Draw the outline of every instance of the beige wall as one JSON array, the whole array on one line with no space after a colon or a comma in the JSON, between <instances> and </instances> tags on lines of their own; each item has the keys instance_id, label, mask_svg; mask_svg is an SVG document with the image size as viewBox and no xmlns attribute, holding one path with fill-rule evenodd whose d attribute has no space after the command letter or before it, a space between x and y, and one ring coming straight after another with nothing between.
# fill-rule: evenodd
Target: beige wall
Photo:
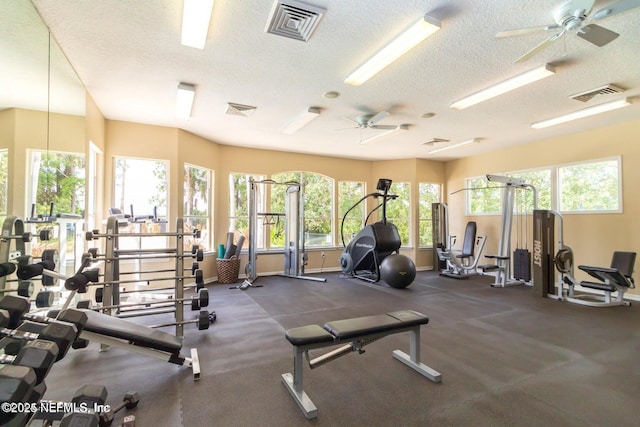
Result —
<instances>
[{"instance_id":1,"label":"beige wall","mask_svg":"<svg viewBox=\"0 0 640 427\"><path fill-rule=\"evenodd\" d=\"M637 195L640 178L640 145L637 140L640 133L640 120L627 123L586 132L545 140L492 153L447 162L445 170L447 194L465 186L464 178L493 173L507 172L619 156L622 160L623 198L623 212L618 214L564 214L564 242L574 250L575 264L609 266L613 250L640 252L640 200ZM478 223L478 233L488 235L485 253L496 253L500 230L500 216L466 216L464 207L465 193L461 192L454 195L447 195L449 210L451 234L463 235L466 222L474 220ZM588 278L583 272L576 271L578 279ZM531 216L529 216L528 227L531 243Z\"/></svg>"},{"instance_id":2,"label":"beige wall","mask_svg":"<svg viewBox=\"0 0 640 427\"><path fill-rule=\"evenodd\" d=\"M23 217L30 215L30 207L26 206L26 187L28 168L28 149L85 153L85 126L84 117L20 109L11 109L3 111L1 116L2 148L9 148L9 186L8 213Z\"/></svg>"}]
</instances>

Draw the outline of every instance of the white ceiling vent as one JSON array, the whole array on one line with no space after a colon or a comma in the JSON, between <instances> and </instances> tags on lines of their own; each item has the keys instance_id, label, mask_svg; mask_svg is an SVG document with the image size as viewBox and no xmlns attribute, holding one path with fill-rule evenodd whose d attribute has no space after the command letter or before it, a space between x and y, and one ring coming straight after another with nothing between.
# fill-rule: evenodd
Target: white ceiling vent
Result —
<instances>
[{"instance_id":1,"label":"white ceiling vent","mask_svg":"<svg viewBox=\"0 0 640 427\"><path fill-rule=\"evenodd\" d=\"M584 92L568 96L572 99L584 102L591 100L594 96L599 95L605 95L609 94L620 93L625 90L621 88L612 84L607 84L607 85L594 89L589 90Z\"/></svg>"},{"instance_id":2,"label":"white ceiling vent","mask_svg":"<svg viewBox=\"0 0 640 427\"><path fill-rule=\"evenodd\" d=\"M297 40L308 41L326 10L318 7L294 0L276 0L272 8L265 30L266 32Z\"/></svg>"},{"instance_id":3,"label":"white ceiling vent","mask_svg":"<svg viewBox=\"0 0 640 427\"><path fill-rule=\"evenodd\" d=\"M240 116L249 117L254 113L257 108L258 107L246 105L228 102L228 107L225 113L231 115L236 115Z\"/></svg>"},{"instance_id":4,"label":"white ceiling vent","mask_svg":"<svg viewBox=\"0 0 640 427\"><path fill-rule=\"evenodd\" d=\"M440 138L432 138L432 139L423 143L422 145L435 145L441 143L448 142L451 140Z\"/></svg>"}]
</instances>

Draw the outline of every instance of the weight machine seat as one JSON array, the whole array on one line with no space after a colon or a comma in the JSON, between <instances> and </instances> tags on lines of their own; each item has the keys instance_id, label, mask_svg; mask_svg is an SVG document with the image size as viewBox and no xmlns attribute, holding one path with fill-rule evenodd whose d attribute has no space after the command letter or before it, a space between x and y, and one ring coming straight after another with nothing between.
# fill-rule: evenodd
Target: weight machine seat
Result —
<instances>
[{"instance_id":1,"label":"weight machine seat","mask_svg":"<svg viewBox=\"0 0 640 427\"><path fill-rule=\"evenodd\" d=\"M632 277L636 256L636 252L628 252L616 251L613 255L610 268L602 267L579 265L578 268L586 272L593 277L599 280L599 282L583 281L579 284L585 287L612 292L622 289L624 290L635 287L634 281Z\"/></svg>"},{"instance_id":2,"label":"weight machine seat","mask_svg":"<svg viewBox=\"0 0 640 427\"><path fill-rule=\"evenodd\" d=\"M343 341L370 335L384 333L390 333L396 330L404 329L429 323L429 318L423 314L410 310L402 310L379 315L369 316L336 321L326 323L323 328L317 325L310 325L287 330L285 335L288 341L292 344L298 346L320 343L330 343L334 341Z\"/></svg>"},{"instance_id":3,"label":"weight machine seat","mask_svg":"<svg viewBox=\"0 0 640 427\"><path fill-rule=\"evenodd\" d=\"M142 347L150 348L172 354L178 355L182 347L182 340L176 336L152 328L88 309L78 309L86 314L88 318L84 330L98 334L127 341L131 344ZM62 312L58 320L65 321L65 312Z\"/></svg>"},{"instance_id":4,"label":"weight machine seat","mask_svg":"<svg viewBox=\"0 0 640 427\"><path fill-rule=\"evenodd\" d=\"M462 250L460 254L456 255L456 257L462 259L472 257L474 254L476 235L477 229L477 225L475 221L471 221L466 224Z\"/></svg>"}]
</instances>

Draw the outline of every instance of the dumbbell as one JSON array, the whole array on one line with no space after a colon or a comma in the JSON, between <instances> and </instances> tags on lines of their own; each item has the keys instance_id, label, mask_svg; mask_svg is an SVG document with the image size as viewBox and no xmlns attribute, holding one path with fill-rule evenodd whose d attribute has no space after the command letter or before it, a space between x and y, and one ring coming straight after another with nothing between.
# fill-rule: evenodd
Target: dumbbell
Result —
<instances>
[{"instance_id":1,"label":"dumbbell","mask_svg":"<svg viewBox=\"0 0 640 427\"><path fill-rule=\"evenodd\" d=\"M36 382L41 383L49 372L56 360L59 352L58 347L54 342L37 339L26 344L15 356L11 355L0 355L0 364L7 364L32 368L36 376Z\"/></svg>"},{"instance_id":2,"label":"dumbbell","mask_svg":"<svg viewBox=\"0 0 640 427\"><path fill-rule=\"evenodd\" d=\"M33 369L25 366L4 365L0 365L0 401L3 407L5 402L12 403L25 402L30 401L37 382L37 378ZM17 412L11 412L3 410L0 413L0 425L7 425L17 414Z\"/></svg>"},{"instance_id":3,"label":"dumbbell","mask_svg":"<svg viewBox=\"0 0 640 427\"><path fill-rule=\"evenodd\" d=\"M26 232L20 235L2 235L0 236L0 240L4 241L9 240L20 240L24 242L30 242L33 236L31 232Z\"/></svg>"},{"instance_id":4,"label":"dumbbell","mask_svg":"<svg viewBox=\"0 0 640 427\"><path fill-rule=\"evenodd\" d=\"M171 322L162 324L153 325L152 328L158 328L179 325L192 324L196 324L199 330L204 330L209 329L210 324L216 321L217 316L215 311L209 312L206 310L201 310L198 315L196 319L188 321L175 322Z\"/></svg>"},{"instance_id":5,"label":"dumbbell","mask_svg":"<svg viewBox=\"0 0 640 427\"><path fill-rule=\"evenodd\" d=\"M14 329L0 328L0 335L11 338L24 341L32 341L37 339L55 342L59 350L56 361L62 359L67 353L73 342L78 338L79 332L77 326L70 323L53 321L47 324L43 324L26 321L19 327L24 329ZM0 310L0 323L3 319L5 310ZM31 331L25 330L31 328Z\"/></svg>"},{"instance_id":6,"label":"dumbbell","mask_svg":"<svg viewBox=\"0 0 640 427\"><path fill-rule=\"evenodd\" d=\"M65 289L72 291L76 291L79 293L87 293L87 286L89 282L98 282L99 278L99 269L89 269L82 272L76 274L70 277L65 280Z\"/></svg>"},{"instance_id":7,"label":"dumbbell","mask_svg":"<svg viewBox=\"0 0 640 427\"><path fill-rule=\"evenodd\" d=\"M99 414L99 423L100 427L106 427L111 426L115 418L115 414L124 408L129 409L135 408L138 404L140 399L138 393L130 391L124 394L122 402L113 408L109 408L109 410Z\"/></svg>"}]
</instances>

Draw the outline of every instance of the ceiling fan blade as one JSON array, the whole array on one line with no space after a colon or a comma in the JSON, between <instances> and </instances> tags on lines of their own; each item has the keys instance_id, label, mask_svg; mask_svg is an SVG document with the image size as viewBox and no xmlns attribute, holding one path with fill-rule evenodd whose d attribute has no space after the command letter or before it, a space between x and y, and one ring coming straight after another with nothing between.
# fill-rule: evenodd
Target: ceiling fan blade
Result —
<instances>
[{"instance_id":1,"label":"ceiling fan blade","mask_svg":"<svg viewBox=\"0 0 640 427\"><path fill-rule=\"evenodd\" d=\"M594 24L590 24L585 26L584 26L577 32L577 36L599 47L601 47L609 43L617 38L619 34L598 25Z\"/></svg>"},{"instance_id":2,"label":"ceiling fan blade","mask_svg":"<svg viewBox=\"0 0 640 427\"><path fill-rule=\"evenodd\" d=\"M556 24L552 24L550 25L541 26L501 31L497 33L495 37L498 38L502 38L529 34L542 31L546 31L556 29L560 27Z\"/></svg>"},{"instance_id":3,"label":"ceiling fan blade","mask_svg":"<svg viewBox=\"0 0 640 427\"><path fill-rule=\"evenodd\" d=\"M546 48L552 44L556 40L561 37L565 33L562 30L561 32L551 36L520 57L513 62L518 63L525 61L530 58Z\"/></svg>"},{"instance_id":4,"label":"ceiling fan blade","mask_svg":"<svg viewBox=\"0 0 640 427\"><path fill-rule=\"evenodd\" d=\"M368 126L368 128L375 129L387 130L399 128L398 127L397 125L370 125L372 126Z\"/></svg>"},{"instance_id":5,"label":"ceiling fan blade","mask_svg":"<svg viewBox=\"0 0 640 427\"><path fill-rule=\"evenodd\" d=\"M598 20L610 17L627 11L636 8L640 7L640 0L618 0L620 1L611 4L596 11L593 17L594 20Z\"/></svg>"},{"instance_id":6,"label":"ceiling fan blade","mask_svg":"<svg viewBox=\"0 0 640 427\"><path fill-rule=\"evenodd\" d=\"M381 111L376 114L367 121L367 127L370 127L379 121L383 119L389 115L390 113L386 111Z\"/></svg>"}]
</instances>

